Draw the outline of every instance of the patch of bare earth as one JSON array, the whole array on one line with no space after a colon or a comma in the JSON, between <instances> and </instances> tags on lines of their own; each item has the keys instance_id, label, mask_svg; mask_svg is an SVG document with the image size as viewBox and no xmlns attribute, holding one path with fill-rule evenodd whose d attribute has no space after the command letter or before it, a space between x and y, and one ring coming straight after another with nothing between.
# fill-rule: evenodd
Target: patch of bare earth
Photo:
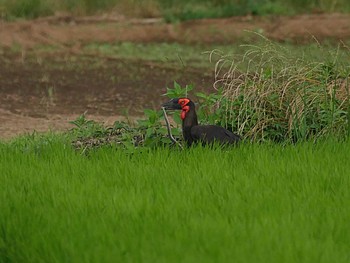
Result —
<instances>
[{"instance_id":1,"label":"patch of bare earth","mask_svg":"<svg viewBox=\"0 0 350 263\"><path fill-rule=\"evenodd\" d=\"M76 114L53 114L48 116L44 118L36 118L24 115L16 114L6 110L0 108L0 123L2 124L0 127L0 132L1 138L6 140L18 135L26 134L30 134L34 132L61 131L73 128L75 126L69 122L76 119L80 115ZM110 116L88 115L86 117L107 125L112 125L117 120L124 120L125 118L121 116L115 115Z\"/></svg>"},{"instance_id":2,"label":"patch of bare earth","mask_svg":"<svg viewBox=\"0 0 350 263\"><path fill-rule=\"evenodd\" d=\"M164 99L161 95L165 92L165 86L172 86L173 81L177 80L182 84L192 83L202 89L212 88L213 78L209 72L202 72L198 70L169 68L149 63L133 61L126 61L104 58L92 58L79 53L80 46L93 42L108 42L113 43L126 41L139 42L221 43L234 43L247 37L246 30L259 32L272 39L300 43L317 40L350 40L350 15L340 14L314 14L289 17L275 17L265 18L248 16L223 19L209 19L190 21L177 24L166 24L159 19L141 20L128 20L117 17L81 17L59 16L30 21L8 22L0 21L0 138L8 138L25 132L53 130L63 130L72 126L68 122L87 111L89 118L110 122L122 118L127 113L133 116L141 115L144 108L157 108ZM32 56L30 49L47 44L61 48L57 53L51 52L49 56ZM19 45L22 53L15 55L5 49Z\"/></svg>"},{"instance_id":3,"label":"patch of bare earth","mask_svg":"<svg viewBox=\"0 0 350 263\"><path fill-rule=\"evenodd\" d=\"M112 124L114 121L124 119L126 115L131 116L141 116L145 108L158 109L165 98L160 96L166 92L166 86L171 87L174 80L178 80L182 85L192 83L200 89L210 88L213 81L212 76L197 70L170 68L146 62L138 61L133 62L115 59L94 58L83 54L76 56L69 53L22 57L21 54L5 53L0 58L0 111L0 138L9 138L13 135L17 135L24 132L37 131L44 131L48 129L63 130L72 126L68 122L75 119L81 114L86 113L88 118Z\"/></svg>"}]
</instances>

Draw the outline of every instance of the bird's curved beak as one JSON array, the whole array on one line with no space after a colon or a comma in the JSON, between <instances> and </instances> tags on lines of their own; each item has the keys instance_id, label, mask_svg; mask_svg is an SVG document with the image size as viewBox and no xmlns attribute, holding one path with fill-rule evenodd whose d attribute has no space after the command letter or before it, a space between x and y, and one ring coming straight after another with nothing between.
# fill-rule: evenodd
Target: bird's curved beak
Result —
<instances>
[{"instance_id":1,"label":"bird's curved beak","mask_svg":"<svg viewBox=\"0 0 350 263\"><path fill-rule=\"evenodd\" d=\"M178 101L173 99L169 101L162 104L161 106L167 110L181 110L181 106L176 102Z\"/></svg>"}]
</instances>

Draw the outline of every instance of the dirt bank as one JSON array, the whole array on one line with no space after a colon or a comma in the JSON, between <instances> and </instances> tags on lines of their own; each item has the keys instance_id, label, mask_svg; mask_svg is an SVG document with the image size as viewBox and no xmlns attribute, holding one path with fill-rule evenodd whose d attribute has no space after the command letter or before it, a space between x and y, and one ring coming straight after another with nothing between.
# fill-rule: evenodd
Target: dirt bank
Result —
<instances>
[{"instance_id":1,"label":"dirt bank","mask_svg":"<svg viewBox=\"0 0 350 263\"><path fill-rule=\"evenodd\" d=\"M340 14L313 14L288 17L238 17L223 19L209 19L197 20L176 24L166 24L159 19L143 20L103 19L103 17L77 18L66 16L53 17L31 21L11 22L12 23L0 22L0 45L5 46L20 45L25 48L29 48L39 44L44 44L70 46L72 43L107 42L133 41L138 42L154 42L173 41L185 43L232 43L243 38L247 37L246 30L257 31L272 39L283 41L299 42L313 41L314 37L321 41L326 39L345 40L350 38L350 15Z\"/></svg>"}]
</instances>

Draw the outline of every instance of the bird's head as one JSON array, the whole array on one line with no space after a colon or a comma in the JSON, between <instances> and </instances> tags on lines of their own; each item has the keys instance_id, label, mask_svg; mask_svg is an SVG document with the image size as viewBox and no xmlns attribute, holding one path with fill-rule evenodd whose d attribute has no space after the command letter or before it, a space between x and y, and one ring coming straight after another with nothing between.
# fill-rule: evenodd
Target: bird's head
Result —
<instances>
[{"instance_id":1,"label":"bird's head","mask_svg":"<svg viewBox=\"0 0 350 263\"><path fill-rule=\"evenodd\" d=\"M181 114L181 118L184 119L186 117L186 113L191 109L189 108L194 106L194 103L188 98L174 98L169 101L162 104L162 108L163 107L167 110L182 110Z\"/></svg>"},{"instance_id":2,"label":"bird's head","mask_svg":"<svg viewBox=\"0 0 350 263\"><path fill-rule=\"evenodd\" d=\"M163 107L167 110L182 110L184 106L185 107L189 105L188 104L192 101L190 99L186 98L174 98L169 101L162 104L162 108Z\"/></svg>"}]
</instances>

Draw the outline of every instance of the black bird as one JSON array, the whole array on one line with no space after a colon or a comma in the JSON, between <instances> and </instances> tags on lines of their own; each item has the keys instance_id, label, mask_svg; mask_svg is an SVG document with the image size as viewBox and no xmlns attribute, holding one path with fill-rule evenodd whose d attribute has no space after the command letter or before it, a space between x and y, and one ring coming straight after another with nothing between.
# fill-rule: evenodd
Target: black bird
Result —
<instances>
[{"instance_id":1,"label":"black bird","mask_svg":"<svg viewBox=\"0 0 350 263\"><path fill-rule=\"evenodd\" d=\"M194 143L200 142L203 144L211 144L215 142L222 144L232 144L240 142L240 136L233 133L220 126L214 125L198 125L197 114L196 115L195 104L188 98L175 98L161 105L167 110L181 110L182 128L183 132L183 136L188 146L190 146Z\"/></svg>"}]
</instances>

